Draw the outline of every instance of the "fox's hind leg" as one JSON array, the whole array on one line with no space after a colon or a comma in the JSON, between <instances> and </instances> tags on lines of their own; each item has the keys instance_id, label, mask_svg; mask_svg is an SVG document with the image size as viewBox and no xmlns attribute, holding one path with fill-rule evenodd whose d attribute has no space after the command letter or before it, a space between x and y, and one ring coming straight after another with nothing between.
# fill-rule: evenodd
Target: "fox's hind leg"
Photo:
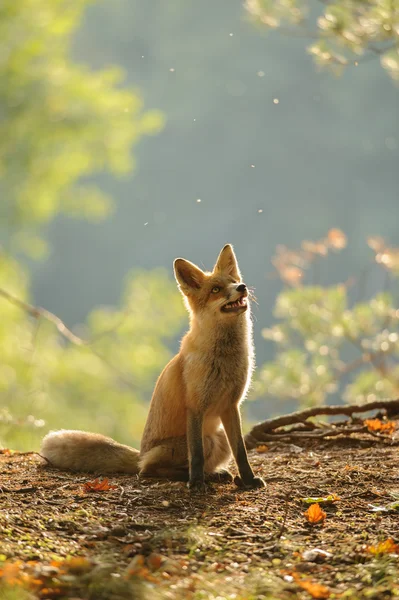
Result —
<instances>
[{"instance_id":1,"label":"fox's hind leg","mask_svg":"<svg viewBox=\"0 0 399 600\"><path fill-rule=\"evenodd\" d=\"M165 478L180 481L188 481L189 477L187 447L185 437L164 440L159 445L155 446L143 454L139 461L140 476L146 477Z\"/></svg>"},{"instance_id":2,"label":"fox's hind leg","mask_svg":"<svg viewBox=\"0 0 399 600\"><path fill-rule=\"evenodd\" d=\"M205 478L207 481L219 483L227 483L233 481L233 475L229 472L227 468L232 456L231 451L224 429L219 429L214 435L204 437L204 448L205 464L204 468L205 474Z\"/></svg>"},{"instance_id":3,"label":"fox's hind leg","mask_svg":"<svg viewBox=\"0 0 399 600\"><path fill-rule=\"evenodd\" d=\"M187 441L186 436L168 439L163 441L146 452L141 456L139 462L140 476L146 477L163 478L180 481L189 481L189 475ZM227 469L228 464L232 458L231 451L224 430L220 429L214 435L203 437L204 461L204 475L206 480L211 482L224 483L232 481L233 477Z\"/></svg>"}]
</instances>

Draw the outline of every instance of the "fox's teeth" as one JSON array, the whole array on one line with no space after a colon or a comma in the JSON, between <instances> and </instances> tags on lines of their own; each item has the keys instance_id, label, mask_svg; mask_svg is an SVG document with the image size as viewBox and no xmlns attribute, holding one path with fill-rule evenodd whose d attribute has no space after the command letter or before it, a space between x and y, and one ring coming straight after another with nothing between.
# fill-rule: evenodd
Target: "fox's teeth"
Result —
<instances>
[{"instance_id":1,"label":"fox's teeth","mask_svg":"<svg viewBox=\"0 0 399 600\"><path fill-rule=\"evenodd\" d=\"M229 310L234 308L245 307L247 306L247 302L245 297L239 297L237 300L226 303L223 307L224 310Z\"/></svg>"}]
</instances>

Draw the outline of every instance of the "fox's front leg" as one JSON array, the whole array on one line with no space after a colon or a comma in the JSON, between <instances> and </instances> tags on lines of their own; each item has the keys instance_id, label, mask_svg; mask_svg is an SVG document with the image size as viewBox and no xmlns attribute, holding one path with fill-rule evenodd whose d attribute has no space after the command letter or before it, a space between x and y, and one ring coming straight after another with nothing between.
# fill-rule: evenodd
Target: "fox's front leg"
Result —
<instances>
[{"instance_id":1,"label":"fox's front leg","mask_svg":"<svg viewBox=\"0 0 399 600\"><path fill-rule=\"evenodd\" d=\"M240 476L235 479L237 485L250 488L256 488L265 486L263 479L255 476L249 463L242 432L241 418L238 406L233 404L222 416L222 422L238 468Z\"/></svg>"},{"instance_id":2,"label":"fox's front leg","mask_svg":"<svg viewBox=\"0 0 399 600\"><path fill-rule=\"evenodd\" d=\"M189 479L188 486L190 490L206 491L206 488L204 480L204 454L202 433L203 425L203 414L188 410L187 417L187 441L189 460Z\"/></svg>"}]
</instances>

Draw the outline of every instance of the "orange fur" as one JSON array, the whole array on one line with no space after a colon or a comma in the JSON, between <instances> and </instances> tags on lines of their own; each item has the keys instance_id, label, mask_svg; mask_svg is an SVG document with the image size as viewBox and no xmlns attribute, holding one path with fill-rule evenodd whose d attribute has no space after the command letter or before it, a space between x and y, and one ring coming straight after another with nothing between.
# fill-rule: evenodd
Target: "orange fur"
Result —
<instances>
[{"instance_id":1,"label":"orange fur","mask_svg":"<svg viewBox=\"0 0 399 600\"><path fill-rule=\"evenodd\" d=\"M260 487L264 483L254 476L248 462L242 435L238 406L247 393L253 368L253 346L248 294L245 284L241 283L241 276L233 249L229 244L222 250L212 272L205 272L185 259L176 259L174 266L175 277L185 300L190 316L190 329L182 340L179 353L168 363L156 383L142 440L140 452L97 434L68 431L51 432L44 438L41 453L55 466L80 470L139 473L144 476L164 477L190 480L190 487L203 489L205 476L223 473L233 454L240 472L237 482L250 487Z\"/></svg>"}]
</instances>

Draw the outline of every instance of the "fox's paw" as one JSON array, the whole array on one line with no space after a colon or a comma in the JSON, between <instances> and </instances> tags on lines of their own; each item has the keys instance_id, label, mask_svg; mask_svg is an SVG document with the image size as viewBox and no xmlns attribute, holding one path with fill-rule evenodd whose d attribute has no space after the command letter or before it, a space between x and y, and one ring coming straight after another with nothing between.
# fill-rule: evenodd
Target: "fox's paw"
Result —
<instances>
[{"instance_id":1,"label":"fox's paw","mask_svg":"<svg viewBox=\"0 0 399 600\"><path fill-rule=\"evenodd\" d=\"M194 480L190 480L187 484L188 489L193 493L205 493L208 491L208 487L203 479L192 479Z\"/></svg>"},{"instance_id":2,"label":"fox's paw","mask_svg":"<svg viewBox=\"0 0 399 600\"><path fill-rule=\"evenodd\" d=\"M239 487L243 489L255 489L259 488L266 487L266 485L263 479L259 477L255 477L252 479L244 483L240 476L236 476L234 479L234 483Z\"/></svg>"},{"instance_id":3,"label":"fox's paw","mask_svg":"<svg viewBox=\"0 0 399 600\"><path fill-rule=\"evenodd\" d=\"M217 483L228 483L232 482L234 478L233 476L229 471L225 470L220 470L220 471L212 473L207 473L205 476L207 481Z\"/></svg>"}]
</instances>

